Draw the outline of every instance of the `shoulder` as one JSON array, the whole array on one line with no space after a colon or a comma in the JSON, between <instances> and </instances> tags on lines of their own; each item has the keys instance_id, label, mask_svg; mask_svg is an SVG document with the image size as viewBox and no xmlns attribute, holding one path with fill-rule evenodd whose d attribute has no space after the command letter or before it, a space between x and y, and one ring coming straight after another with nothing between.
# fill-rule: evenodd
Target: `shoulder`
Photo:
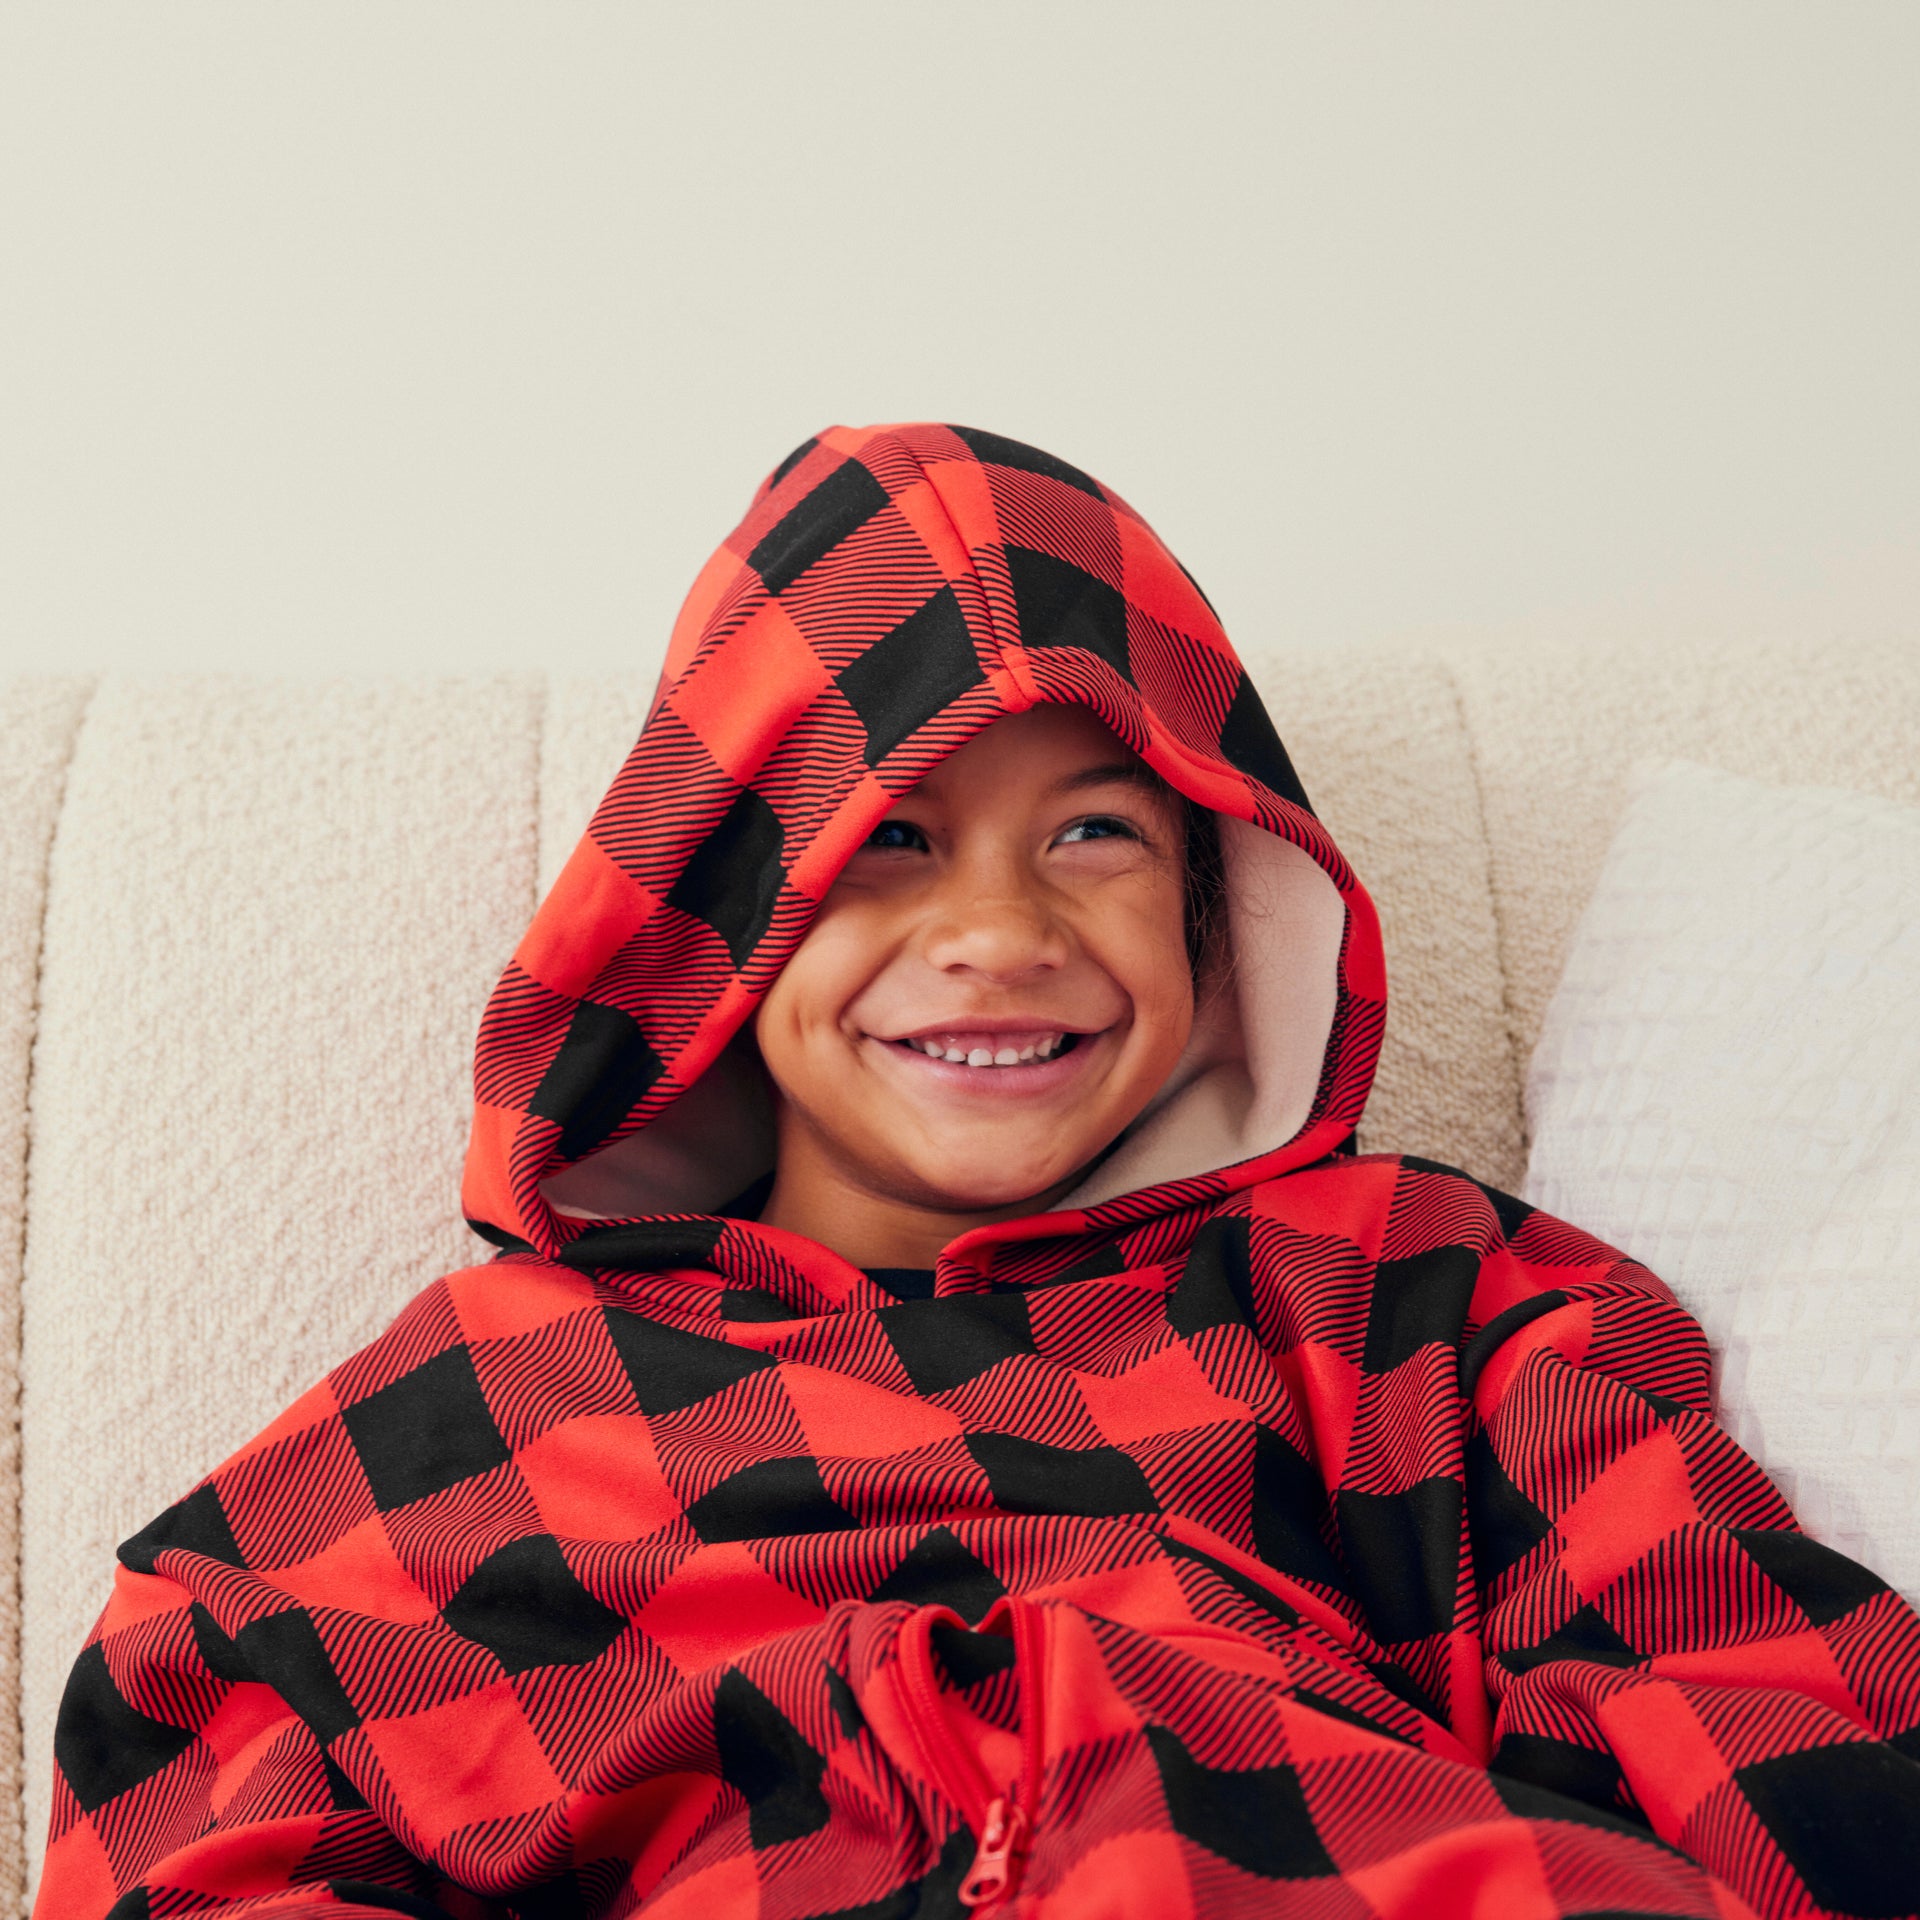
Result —
<instances>
[{"instance_id":1,"label":"shoulder","mask_svg":"<svg viewBox=\"0 0 1920 1920\"><path fill-rule=\"evenodd\" d=\"M413 1298L382 1334L336 1366L174 1504L122 1545L118 1558L132 1572L182 1575L181 1554L255 1571L284 1566L322 1549L365 1518L446 1490L506 1463L525 1388L525 1350L545 1338L565 1346L564 1326L581 1313L599 1311L598 1291L588 1276L528 1255L511 1255L437 1278Z\"/></svg>"},{"instance_id":2,"label":"shoulder","mask_svg":"<svg viewBox=\"0 0 1920 1920\"><path fill-rule=\"evenodd\" d=\"M1391 1258L1413 1248L1449 1244L1472 1248L1485 1256L1503 1253L1526 1266L1670 1299L1670 1290L1626 1251L1455 1166L1409 1153L1336 1154L1306 1167L1260 1182L1237 1197L1255 1217L1302 1221L1316 1218L1376 1236L1381 1256Z\"/></svg>"},{"instance_id":3,"label":"shoulder","mask_svg":"<svg viewBox=\"0 0 1920 1920\"><path fill-rule=\"evenodd\" d=\"M1416 1247L1450 1245L1488 1254L1524 1231L1535 1209L1458 1168L1411 1155L1342 1153L1260 1182L1235 1197L1250 1216L1309 1231L1340 1233L1380 1257L1395 1258Z\"/></svg>"},{"instance_id":4,"label":"shoulder","mask_svg":"<svg viewBox=\"0 0 1920 1920\"><path fill-rule=\"evenodd\" d=\"M1253 1274L1320 1297L1345 1296L1351 1317L1363 1312L1382 1349L1401 1343L1401 1324L1434 1338L1443 1324L1479 1370L1496 1350L1550 1343L1585 1367L1657 1377L1660 1391L1690 1403L1704 1400L1707 1350L1696 1324L1663 1281L1623 1250L1456 1167L1409 1154L1337 1156L1254 1186L1238 1198L1248 1219L1248 1261Z\"/></svg>"}]
</instances>

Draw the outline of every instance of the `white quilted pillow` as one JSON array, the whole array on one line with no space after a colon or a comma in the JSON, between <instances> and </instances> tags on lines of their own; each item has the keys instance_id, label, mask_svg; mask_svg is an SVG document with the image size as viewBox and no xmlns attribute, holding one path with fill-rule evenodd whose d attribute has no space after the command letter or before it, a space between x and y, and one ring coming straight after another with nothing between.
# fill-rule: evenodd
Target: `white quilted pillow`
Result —
<instances>
[{"instance_id":1,"label":"white quilted pillow","mask_svg":"<svg viewBox=\"0 0 1920 1920\"><path fill-rule=\"evenodd\" d=\"M1779 788L1680 761L1637 767L1630 802L1573 943L1529 1072L1527 1103L1534 1145L1524 1196L1622 1248L1663 1276L1702 1323L1715 1350L1720 1418L1787 1496L1807 1530L1920 1601L1920 810L1830 788Z\"/></svg>"}]
</instances>

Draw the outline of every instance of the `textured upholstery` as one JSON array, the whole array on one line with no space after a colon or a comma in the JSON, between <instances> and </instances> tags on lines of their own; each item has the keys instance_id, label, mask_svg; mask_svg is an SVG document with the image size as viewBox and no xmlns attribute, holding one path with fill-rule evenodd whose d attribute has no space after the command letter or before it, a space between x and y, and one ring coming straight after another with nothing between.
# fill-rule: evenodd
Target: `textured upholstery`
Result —
<instances>
[{"instance_id":1,"label":"textured upholstery","mask_svg":"<svg viewBox=\"0 0 1920 1920\"><path fill-rule=\"evenodd\" d=\"M23 1698L33 1852L45 1827L52 1714L77 1640L103 1601L115 1542L387 1321L415 1290L475 1248L452 1203L465 1131L465 1066L481 1002L532 904L539 689L533 682L313 686L185 680L102 683L77 738L49 874L33 1086L22 1348Z\"/></svg>"},{"instance_id":2,"label":"textured upholstery","mask_svg":"<svg viewBox=\"0 0 1920 1920\"><path fill-rule=\"evenodd\" d=\"M12 1494L0 1485L0 1682L21 1671L28 1833L44 1830L51 1715L66 1668L104 1595L112 1546L474 1245L454 1216L474 1022L490 982L639 726L652 676L317 683L231 680L15 682L0 691L0 1214L0 1397L24 1354L20 1448L21 1582L16 1588ZM1920 654L1793 649L1536 653L1463 646L1440 653L1245 655L1318 808L1380 903L1394 991L1386 1049L1362 1144L1447 1158L1509 1188L1523 1175L1520 1073L1639 752L1676 751L1735 771L1920 797L1909 744L1920 735ZM0 1812L0 1907L11 1906L22 1857L17 1828ZM0 1717L0 1807L21 1766ZM24 1333L16 1343L11 1303L24 1238ZM15 1473L12 1436L0 1428L0 1475Z\"/></svg>"}]
</instances>

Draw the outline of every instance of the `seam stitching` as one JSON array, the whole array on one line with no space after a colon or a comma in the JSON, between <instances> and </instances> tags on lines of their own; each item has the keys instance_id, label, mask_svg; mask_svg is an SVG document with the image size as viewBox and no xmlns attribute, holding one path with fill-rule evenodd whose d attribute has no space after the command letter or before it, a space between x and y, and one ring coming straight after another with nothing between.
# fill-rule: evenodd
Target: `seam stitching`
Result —
<instances>
[{"instance_id":1,"label":"seam stitching","mask_svg":"<svg viewBox=\"0 0 1920 1920\"><path fill-rule=\"evenodd\" d=\"M1525 1074L1520 1056L1517 1013L1513 991L1510 929L1496 880L1494 848L1487 807L1480 748L1459 676L1450 658L1438 651L1432 656L1447 686L1465 746L1467 763L1472 782L1485 881L1500 976L1502 1029L1505 1037L1510 1083L1519 1103L1518 1141L1522 1157L1522 1174L1532 1145L1525 1106Z\"/></svg>"},{"instance_id":2,"label":"seam stitching","mask_svg":"<svg viewBox=\"0 0 1920 1920\"><path fill-rule=\"evenodd\" d=\"M16 1548L11 1572L14 1623L9 1645L0 1651L0 1664L12 1666L16 1707L5 1730L10 1752L0 1751L0 1776L11 1770L15 1784L0 1820L0 1862L10 1853L17 1878L13 1892L16 1912L27 1914L33 1877L26 1820L26 1747L24 1709L23 1571L25 1434L24 1321L26 1262L31 1215L30 1173L34 1138L33 1115L34 1069L43 1006L46 927L52 869L64 821L72 770L105 676L93 676L86 684L59 766L56 792L39 861L39 892L27 1018L26 1058L22 1086L22 1131L20 1173L20 1222L15 1258L20 1283L4 1333L15 1360L1 1415L12 1443L10 1483L3 1494L13 1514Z\"/></svg>"}]
</instances>

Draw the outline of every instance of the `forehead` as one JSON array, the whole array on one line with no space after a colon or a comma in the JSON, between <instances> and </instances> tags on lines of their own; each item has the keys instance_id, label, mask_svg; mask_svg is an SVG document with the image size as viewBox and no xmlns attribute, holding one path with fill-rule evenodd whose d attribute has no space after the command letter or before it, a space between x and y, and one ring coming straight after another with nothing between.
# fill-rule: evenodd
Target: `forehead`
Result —
<instances>
[{"instance_id":1,"label":"forehead","mask_svg":"<svg viewBox=\"0 0 1920 1920\"><path fill-rule=\"evenodd\" d=\"M1085 708L1049 705L1000 719L967 743L927 775L912 793L944 801L1023 798L1036 799L1061 791L1110 780L1138 787L1176 804L1170 789L1098 716Z\"/></svg>"}]
</instances>

